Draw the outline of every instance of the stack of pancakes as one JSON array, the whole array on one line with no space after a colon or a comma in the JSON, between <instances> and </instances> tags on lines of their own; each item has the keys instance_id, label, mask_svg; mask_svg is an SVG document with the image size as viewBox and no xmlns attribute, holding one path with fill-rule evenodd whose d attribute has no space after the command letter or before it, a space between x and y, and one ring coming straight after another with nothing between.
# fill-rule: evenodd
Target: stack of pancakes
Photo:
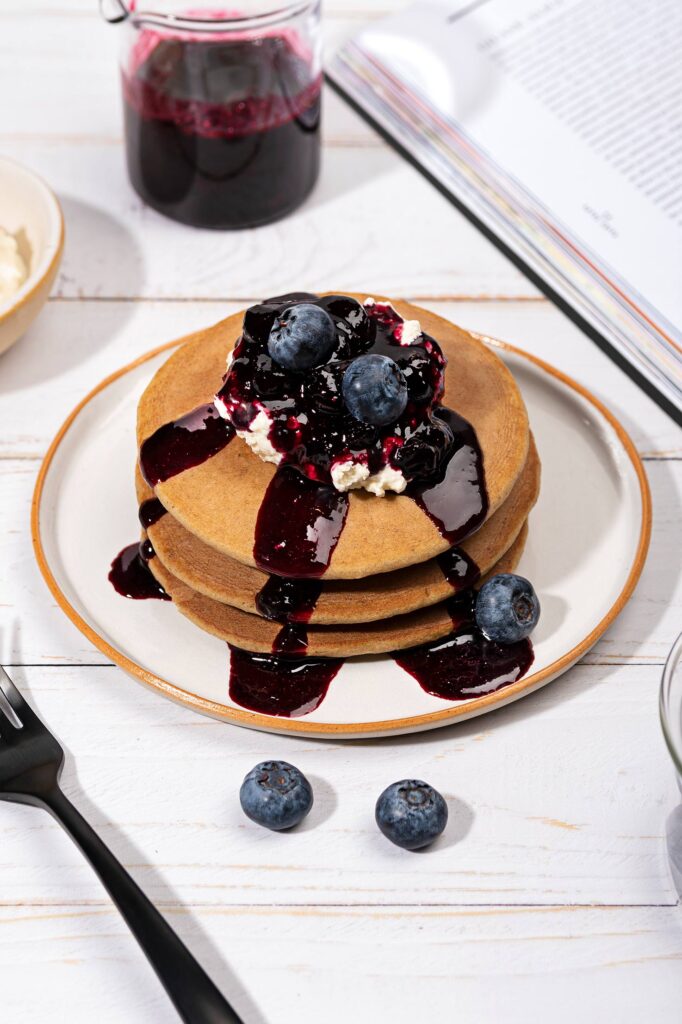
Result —
<instances>
[{"instance_id":1,"label":"stack of pancakes","mask_svg":"<svg viewBox=\"0 0 682 1024\"><path fill-rule=\"evenodd\" d=\"M152 571L181 612L201 628L241 649L270 653L283 626L258 614L257 596L269 579L256 565L253 555L257 515L276 467L259 459L238 436L214 457L151 488L136 471L137 498L140 503L156 495L167 512L146 531L156 556L149 562ZM362 490L350 493L347 518L307 626L308 655L340 657L395 651L438 639L453 629L448 603L456 588L446 578L439 559L451 546L434 524L410 497L395 494L380 498ZM473 424L481 447L489 507L486 521L457 547L477 566L482 578L516 569L527 537L527 519L539 492L540 466L523 401L514 379L497 355L478 339L428 311L397 301L393 306L406 319L419 319L423 331L437 339L448 361L443 402ZM138 446L163 425L212 400L224 376L227 357L239 337L243 317L241 313L190 337L159 369L139 401L137 430Z\"/></svg>"}]
</instances>

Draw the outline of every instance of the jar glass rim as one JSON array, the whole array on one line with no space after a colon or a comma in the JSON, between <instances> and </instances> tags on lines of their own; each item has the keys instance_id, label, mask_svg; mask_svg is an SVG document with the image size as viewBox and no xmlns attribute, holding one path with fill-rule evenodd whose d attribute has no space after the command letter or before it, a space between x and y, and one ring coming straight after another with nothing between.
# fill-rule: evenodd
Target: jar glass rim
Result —
<instances>
[{"instance_id":1,"label":"jar glass rim","mask_svg":"<svg viewBox=\"0 0 682 1024\"><path fill-rule=\"evenodd\" d=\"M662 728L665 740L672 758L678 771L682 776L682 635L680 633L669 654L663 672L660 690L659 709Z\"/></svg>"},{"instance_id":2,"label":"jar glass rim","mask_svg":"<svg viewBox=\"0 0 682 1024\"><path fill-rule=\"evenodd\" d=\"M239 31L254 27L265 27L286 22L299 15L319 9L320 0L296 0L290 3L278 4L273 0L272 5L264 4L262 10L252 13L237 10L233 12L219 11L212 13L201 11L178 14L147 9L129 9L128 21L135 27L154 27L162 30L192 33L205 33Z\"/></svg>"}]
</instances>

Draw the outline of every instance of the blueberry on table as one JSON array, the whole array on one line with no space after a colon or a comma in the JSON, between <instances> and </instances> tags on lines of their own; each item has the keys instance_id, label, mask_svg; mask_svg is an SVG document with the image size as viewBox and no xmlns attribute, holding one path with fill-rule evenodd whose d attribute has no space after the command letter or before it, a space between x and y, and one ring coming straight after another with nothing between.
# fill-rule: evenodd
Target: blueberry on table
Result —
<instances>
[{"instance_id":1,"label":"blueberry on table","mask_svg":"<svg viewBox=\"0 0 682 1024\"><path fill-rule=\"evenodd\" d=\"M324 364L328 361L334 350L336 343L336 330L333 319L327 311L312 303L302 302L286 309L275 319L268 338L268 351L273 359L287 370L300 371Z\"/></svg>"},{"instance_id":2,"label":"blueberry on table","mask_svg":"<svg viewBox=\"0 0 682 1024\"><path fill-rule=\"evenodd\" d=\"M272 830L278 831L290 828L299 823L309 812L313 803L313 792L308 780L297 768L284 761L265 761L258 764L246 775L240 790L240 803L246 815L256 823Z\"/></svg>"},{"instance_id":3,"label":"blueberry on table","mask_svg":"<svg viewBox=\"0 0 682 1024\"><path fill-rule=\"evenodd\" d=\"M520 641L529 635L537 624L540 616L540 604L533 587L529 581L523 577L515 574L498 574L486 582L479 591L476 602L475 616L477 625L487 639L502 644L510 644Z\"/></svg>"},{"instance_id":4,"label":"blueberry on table","mask_svg":"<svg viewBox=\"0 0 682 1024\"><path fill-rule=\"evenodd\" d=\"M433 842L444 830L448 817L448 806L441 794L428 784L420 780L403 780L390 785L380 796L376 805L375 816L378 827L389 840L399 847L410 850L416 850Z\"/></svg>"},{"instance_id":5,"label":"blueberry on table","mask_svg":"<svg viewBox=\"0 0 682 1024\"><path fill-rule=\"evenodd\" d=\"M405 409L408 399L408 390L404 374L394 360L386 356L378 354L368 354L356 358L346 369L343 380L343 397L348 410L356 419L373 425L382 426L397 420Z\"/></svg>"}]
</instances>

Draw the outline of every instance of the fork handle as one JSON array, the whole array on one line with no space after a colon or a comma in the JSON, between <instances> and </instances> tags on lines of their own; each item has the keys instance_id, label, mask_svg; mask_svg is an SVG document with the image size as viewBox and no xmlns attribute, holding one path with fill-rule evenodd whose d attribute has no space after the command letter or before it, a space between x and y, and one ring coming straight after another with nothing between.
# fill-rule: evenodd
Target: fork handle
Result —
<instances>
[{"instance_id":1,"label":"fork handle","mask_svg":"<svg viewBox=\"0 0 682 1024\"><path fill-rule=\"evenodd\" d=\"M46 808L72 838L96 872L151 964L185 1024L244 1024L176 934L101 839L58 787L41 797Z\"/></svg>"}]
</instances>

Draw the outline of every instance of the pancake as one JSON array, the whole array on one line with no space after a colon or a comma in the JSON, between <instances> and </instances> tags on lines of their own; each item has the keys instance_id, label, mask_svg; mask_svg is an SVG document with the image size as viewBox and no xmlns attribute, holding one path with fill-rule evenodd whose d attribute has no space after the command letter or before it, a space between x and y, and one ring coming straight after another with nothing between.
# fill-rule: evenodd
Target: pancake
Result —
<instances>
[{"instance_id":1,"label":"pancake","mask_svg":"<svg viewBox=\"0 0 682 1024\"><path fill-rule=\"evenodd\" d=\"M448 359L443 402L474 425L483 456L490 516L503 504L525 465L530 438L525 406L513 378L498 356L475 337L432 313L401 301L393 305L405 319L419 319L424 331L436 338ZM257 514L276 467L256 457L238 437L225 448L202 464L158 484L154 489L165 507L186 530L207 545L245 565L255 566L253 552ZM329 579L356 579L424 562L448 550L450 543L410 497L392 494L381 499L362 490L350 492L346 522L324 578ZM157 372L139 401L137 430L138 446L162 425L213 399L224 375L226 358L240 334L243 314L239 313L204 331L191 335Z\"/></svg>"},{"instance_id":2,"label":"pancake","mask_svg":"<svg viewBox=\"0 0 682 1024\"><path fill-rule=\"evenodd\" d=\"M320 626L308 628L308 656L345 657L385 653L414 646L438 639L452 631L452 622L445 601L424 609L376 622L342 626ZM153 574L172 598L178 610L203 630L238 647L252 652L269 653L282 625L269 621L198 594L171 574L156 557L149 564ZM512 546L489 574L514 571L521 556L527 536L527 524L523 528Z\"/></svg>"},{"instance_id":3,"label":"pancake","mask_svg":"<svg viewBox=\"0 0 682 1024\"><path fill-rule=\"evenodd\" d=\"M311 625L363 623L410 612L446 599L454 592L435 558L419 565L357 580L326 580L310 619ZM172 575L200 594L256 615L256 596L268 580L268 575L257 568L244 565L208 546L185 530L169 513L147 530L159 560ZM516 538L537 498L540 480L540 464L532 434L527 462L506 501L480 529L459 545L459 549L477 565L482 575L488 572L509 548ZM139 504L154 494L137 470L135 478Z\"/></svg>"}]
</instances>

